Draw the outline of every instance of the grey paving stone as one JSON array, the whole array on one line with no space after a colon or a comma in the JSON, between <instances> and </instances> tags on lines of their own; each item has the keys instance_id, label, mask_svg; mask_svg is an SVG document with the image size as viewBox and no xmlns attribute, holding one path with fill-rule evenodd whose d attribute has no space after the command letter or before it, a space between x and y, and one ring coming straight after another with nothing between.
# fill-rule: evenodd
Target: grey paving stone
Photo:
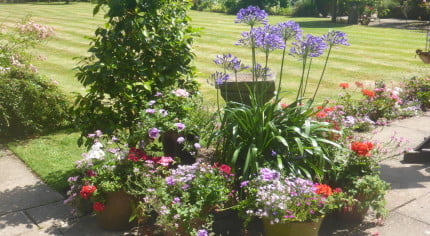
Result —
<instances>
[{"instance_id":1,"label":"grey paving stone","mask_svg":"<svg viewBox=\"0 0 430 236\"><path fill-rule=\"evenodd\" d=\"M57 192L51 189L37 178L18 158L12 155L6 151L2 151L3 154L0 158L0 215L6 213L47 204L58 201L63 199L63 196Z\"/></svg>"},{"instance_id":2,"label":"grey paving stone","mask_svg":"<svg viewBox=\"0 0 430 236\"><path fill-rule=\"evenodd\" d=\"M11 213L0 216L0 235L32 235L32 233L37 232L38 232L39 229L24 213L20 212L13 212L15 213Z\"/></svg>"},{"instance_id":3,"label":"grey paving stone","mask_svg":"<svg viewBox=\"0 0 430 236\"><path fill-rule=\"evenodd\" d=\"M44 232L49 233L54 232L59 229L66 226L69 218L70 219L74 217L71 213L72 208L68 205L64 205L62 201L42 206L26 210L27 215L31 217L41 229Z\"/></svg>"},{"instance_id":4,"label":"grey paving stone","mask_svg":"<svg viewBox=\"0 0 430 236\"><path fill-rule=\"evenodd\" d=\"M89 216L85 216L79 219L77 223L71 224L67 227L61 228L60 230L63 235L68 236L95 236L93 235L102 236L108 236L131 235L135 235L133 232L129 231L108 231L104 230L98 226L96 219L97 218L93 215Z\"/></svg>"},{"instance_id":5,"label":"grey paving stone","mask_svg":"<svg viewBox=\"0 0 430 236\"><path fill-rule=\"evenodd\" d=\"M383 226L379 226L365 231L371 234L382 236L426 236L430 235L430 225L419 221L410 217L394 211L390 213L388 217Z\"/></svg>"},{"instance_id":6,"label":"grey paving stone","mask_svg":"<svg viewBox=\"0 0 430 236\"><path fill-rule=\"evenodd\" d=\"M430 225L430 210L429 212L430 193L420 197L414 201L412 201L409 203L397 209L396 211L402 214L418 220L424 223L426 223Z\"/></svg>"}]
</instances>

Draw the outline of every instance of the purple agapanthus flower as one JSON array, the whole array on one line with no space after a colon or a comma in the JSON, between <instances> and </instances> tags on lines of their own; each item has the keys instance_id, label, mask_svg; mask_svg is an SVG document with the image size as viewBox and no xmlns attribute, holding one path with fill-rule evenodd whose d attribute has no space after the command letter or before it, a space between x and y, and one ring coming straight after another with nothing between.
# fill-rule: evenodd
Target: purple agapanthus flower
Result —
<instances>
[{"instance_id":1,"label":"purple agapanthus flower","mask_svg":"<svg viewBox=\"0 0 430 236\"><path fill-rule=\"evenodd\" d=\"M249 6L246 8L240 9L236 17L235 23L244 23L251 26L251 27L261 23L266 25L268 15L265 11L256 6Z\"/></svg>"},{"instance_id":2,"label":"purple agapanthus flower","mask_svg":"<svg viewBox=\"0 0 430 236\"><path fill-rule=\"evenodd\" d=\"M348 40L346 36L346 33L339 31L329 31L327 34L322 36L322 38L329 46L340 45L349 46Z\"/></svg>"},{"instance_id":3,"label":"purple agapanthus flower","mask_svg":"<svg viewBox=\"0 0 430 236\"><path fill-rule=\"evenodd\" d=\"M254 70L251 71L254 71L256 78L262 78L266 79L269 76L271 76L271 74L269 74L270 69L268 67L264 67L257 63L255 66Z\"/></svg>"},{"instance_id":4,"label":"purple agapanthus flower","mask_svg":"<svg viewBox=\"0 0 430 236\"><path fill-rule=\"evenodd\" d=\"M299 40L300 39L302 35L302 31L298 23L297 23L293 21L285 21L287 22L282 22L277 25L279 27L281 34L281 35L285 42L286 41L287 41L294 38L297 40Z\"/></svg>"},{"instance_id":5,"label":"purple agapanthus flower","mask_svg":"<svg viewBox=\"0 0 430 236\"><path fill-rule=\"evenodd\" d=\"M291 54L295 54L300 56L301 57L305 58L309 56L310 57L317 57L323 54L327 46L323 39L320 37L307 34L306 37L305 37L297 42L292 43L293 47L291 47L290 52Z\"/></svg>"},{"instance_id":6,"label":"purple agapanthus flower","mask_svg":"<svg viewBox=\"0 0 430 236\"><path fill-rule=\"evenodd\" d=\"M216 85L220 85L222 84L230 78L228 74L220 72L216 72L211 75L211 79L216 82L215 83Z\"/></svg>"},{"instance_id":7,"label":"purple agapanthus flower","mask_svg":"<svg viewBox=\"0 0 430 236\"><path fill-rule=\"evenodd\" d=\"M160 131L156 128L152 128L148 130L148 133L149 137L155 139L159 137L160 135Z\"/></svg>"},{"instance_id":8,"label":"purple agapanthus flower","mask_svg":"<svg viewBox=\"0 0 430 236\"><path fill-rule=\"evenodd\" d=\"M243 64L242 63L237 57L233 56L230 54L224 54L222 55L217 55L215 60L214 61L215 64L220 65L221 65L224 69L236 72L236 73L248 68L248 67Z\"/></svg>"},{"instance_id":9,"label":"purple agapanthus flower","mask_svg":"<svg viewBox=\"0 0 430 236\"><path fill-rule=\"evenodd\" d=\"M251 34L252 34L255 40L255 47L260 48L261 48L265 51L272 51L276 49L283 49L285 46L283 39L281 35L281 32L279 27L268 25L264 25L266 26L259 27L251 30Z\"/></svg>"}]
</instances>

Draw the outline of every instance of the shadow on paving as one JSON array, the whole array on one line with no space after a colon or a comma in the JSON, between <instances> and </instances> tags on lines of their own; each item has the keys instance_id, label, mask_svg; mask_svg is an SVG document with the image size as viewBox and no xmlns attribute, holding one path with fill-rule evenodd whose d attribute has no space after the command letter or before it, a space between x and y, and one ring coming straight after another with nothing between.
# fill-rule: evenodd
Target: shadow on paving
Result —
<instances>
[{"instance_id":1,"label":"shadow on paving","mask_svg":"<svg viewBox=\"0 0 430 236\"><path fill-rule=\"evenodd\" d=\"M39 231L48 234L58 235L57 229L59 228L63 221L71 217L70 212L70 208L64 205L62 196L58 194L42 183L38 183L34 185L19 186L12 189L7 189L3 191L0 191L0 235L12 235L16 234L23 235L30 235L35 232Z\"/></svg>"},{"instance_id":2,"label":"shadow on paving","mask_svg":"<svg viewBox=\"0 0 430 236\"><path fill-rule=\"evenodd\" d=\"M420 188L427 188L429 184L423 184L430 181L430 162L419 164L414 164L404 163L400 162L405 166L398 166L394 167L383 163L380 165L382 174L381 178L390 183L392 189L397 189Z\"/></svg>"}]
</instances>

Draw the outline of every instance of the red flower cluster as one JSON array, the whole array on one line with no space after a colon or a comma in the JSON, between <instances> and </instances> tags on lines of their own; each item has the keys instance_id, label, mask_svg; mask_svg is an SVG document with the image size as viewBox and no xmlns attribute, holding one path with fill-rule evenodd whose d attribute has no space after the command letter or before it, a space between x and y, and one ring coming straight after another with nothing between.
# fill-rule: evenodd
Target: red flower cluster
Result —
<instances>
[{"instance_id":1,"label":"red flower cluster","mask_svg":"<svg viewBox=\"0 0 430 236\"><path fill-rule=\"evenodd\" d=\"M363 95L367 96L367 97L371 98L375 97L375 95L374 91L373 91L366 89L362 89L361 91Z\"/></svg>"},{"instance_id":2,"label":"red flower cluster","mask_svg":"<svg viewBox=\"0 0 430 236\"><path fill-rule=\"evenodd\" d=\"M219 163L215 163L214 166L216 168L217 168L221 171L228 175L232 174L231 173L231 167L225 164L219 165Z\"/></svg>"},{"instance_id":3,"label":"red flower cluster","mask_svg":"<svg viewBox=\"0 0 430 236\"><path fill-rule=\"evenodd\" d=\"M351 150L355 152L358 156L370 156L370 152L373 148L374 147L373 143L369 142L361 142L355 141L351 143Z\"/></svg>"},{"instance_id":4,"label":"red flower cluster","mask_svg":"<svg viewBox=\"0 0 430 236\"><path fill-rule=\"evenodd\" d=\"M98 189L95 186L91 185L84 185L86 186L82 186L80 193L80 195L83 199L87 199Z\"/></svg>"},{"instance_id":5,"label":"red flower cluster","mask_svg":"<svg viewBox=\"0 0 430 236\"><path fill-rule=\"evenodd\" d=\"M99 211L103 211L105 207L105 205L103 203L99 202L94 202L93 205L93 210L99 212Z\"/></svg>"},{"instance_id":6,"label":"red flower cluster","mask_svg":"<svg viewBox=\"0 0 430 236\"><path fill-rule=\"evenodd\" d=\"M333 107L326 107L324 108L320 106L318 106L317 108L319 111L314 115L318 118L321 119L326 118L329 114L330 113L336 110L336 107L332 106Z\"/></svg>"},{"instance_id":7,"label":"red flower cluster","mask_svg":"<svg viewBox=\"0 0 430 236\"><path fill-rule=\"evenodd\" d=\"M358 88L363 88L363 83L356 81L355 84Z\"/></svg>"},{"instance_id":8,"label":"red flower cluster","mask_svg":"<svg viewBox=\"0 0 430 236\"><path fill-rule=\"evenodd\" d=\"M315 193L319 195L321 195L325 197L327 197L333 194L333 191L331 187L325 184L322 184L318 183L314 185L315 189Z\"/></svg>"},{"instance_id":9,"label":"red flower cluster","mask_svg":"<svg viewBox=\"0 0 430 236\"><path fill-rule=\"evenodd\" d=\"M340 83L339 86L344 89L345 89L349 88L349 84L347 83Z\"/></svg>"},{"instance_id":10,"label":"red flower cluster","mask_svg":"<svg viewBox=\"0 0 430 236\"><path fill-rule=\"evenodd\" d=\"M146 155L146 154L143 150L133 147L129 149L128 159L135 162L136 162L140 160L152 160L152 158Z\"/></svg>"}]
</instances>

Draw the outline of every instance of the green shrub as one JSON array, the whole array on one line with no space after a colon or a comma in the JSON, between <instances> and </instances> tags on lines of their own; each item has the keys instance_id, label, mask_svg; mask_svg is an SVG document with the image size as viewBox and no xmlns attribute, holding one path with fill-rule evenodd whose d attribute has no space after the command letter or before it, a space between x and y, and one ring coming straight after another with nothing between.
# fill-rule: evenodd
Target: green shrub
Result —
<instances>
[{"instance_id":1,"label":"green shrub","mask_svg":"<svg viewBox=\"0 0 430 236\"><path fill-rule=\"evenodd\" d=\"M190 20L186 13L190 6L190 2L186 0L114 1L98 0L93 13L98 14L99 9L106 7L105 17L107 21L105 28L101 27L95 31L95 36L92 40L92 45L89 51L91 55L83 59L81 64L78 68L77 78L88 90L87 95L78 97L75 108L76 120L77 125L82 132L80 144L84 142L83 137L94 130L99 129L110 135L120 129L129 129L134 125L139 114L149 100L155 99L157 93L168 90L185 89L192 95L197 92L197 83L193 80L194 68L191 63L194 58L191 48L196 31L188 24ZM91 139L87 141L87 145L92 143Z\"/></svg>"},{"instance_id":2,"label":"green shrub","mask_svg":"<svg viewBox=\"0 0 430 236\"><path fill-rule=\"evenodd\" d=\"M0 70L0 136L5 137L30 135L52 130L67 124L67 120L71 120L68 114L68 109L69 105L66 97L57 87L54 83L38 75L37 68L30 63L34 56L27 50L44 41L53 35L53 28L37 24L29 19L25 19L16 29L0 32Z\"/></svg>"}]
</instances>

